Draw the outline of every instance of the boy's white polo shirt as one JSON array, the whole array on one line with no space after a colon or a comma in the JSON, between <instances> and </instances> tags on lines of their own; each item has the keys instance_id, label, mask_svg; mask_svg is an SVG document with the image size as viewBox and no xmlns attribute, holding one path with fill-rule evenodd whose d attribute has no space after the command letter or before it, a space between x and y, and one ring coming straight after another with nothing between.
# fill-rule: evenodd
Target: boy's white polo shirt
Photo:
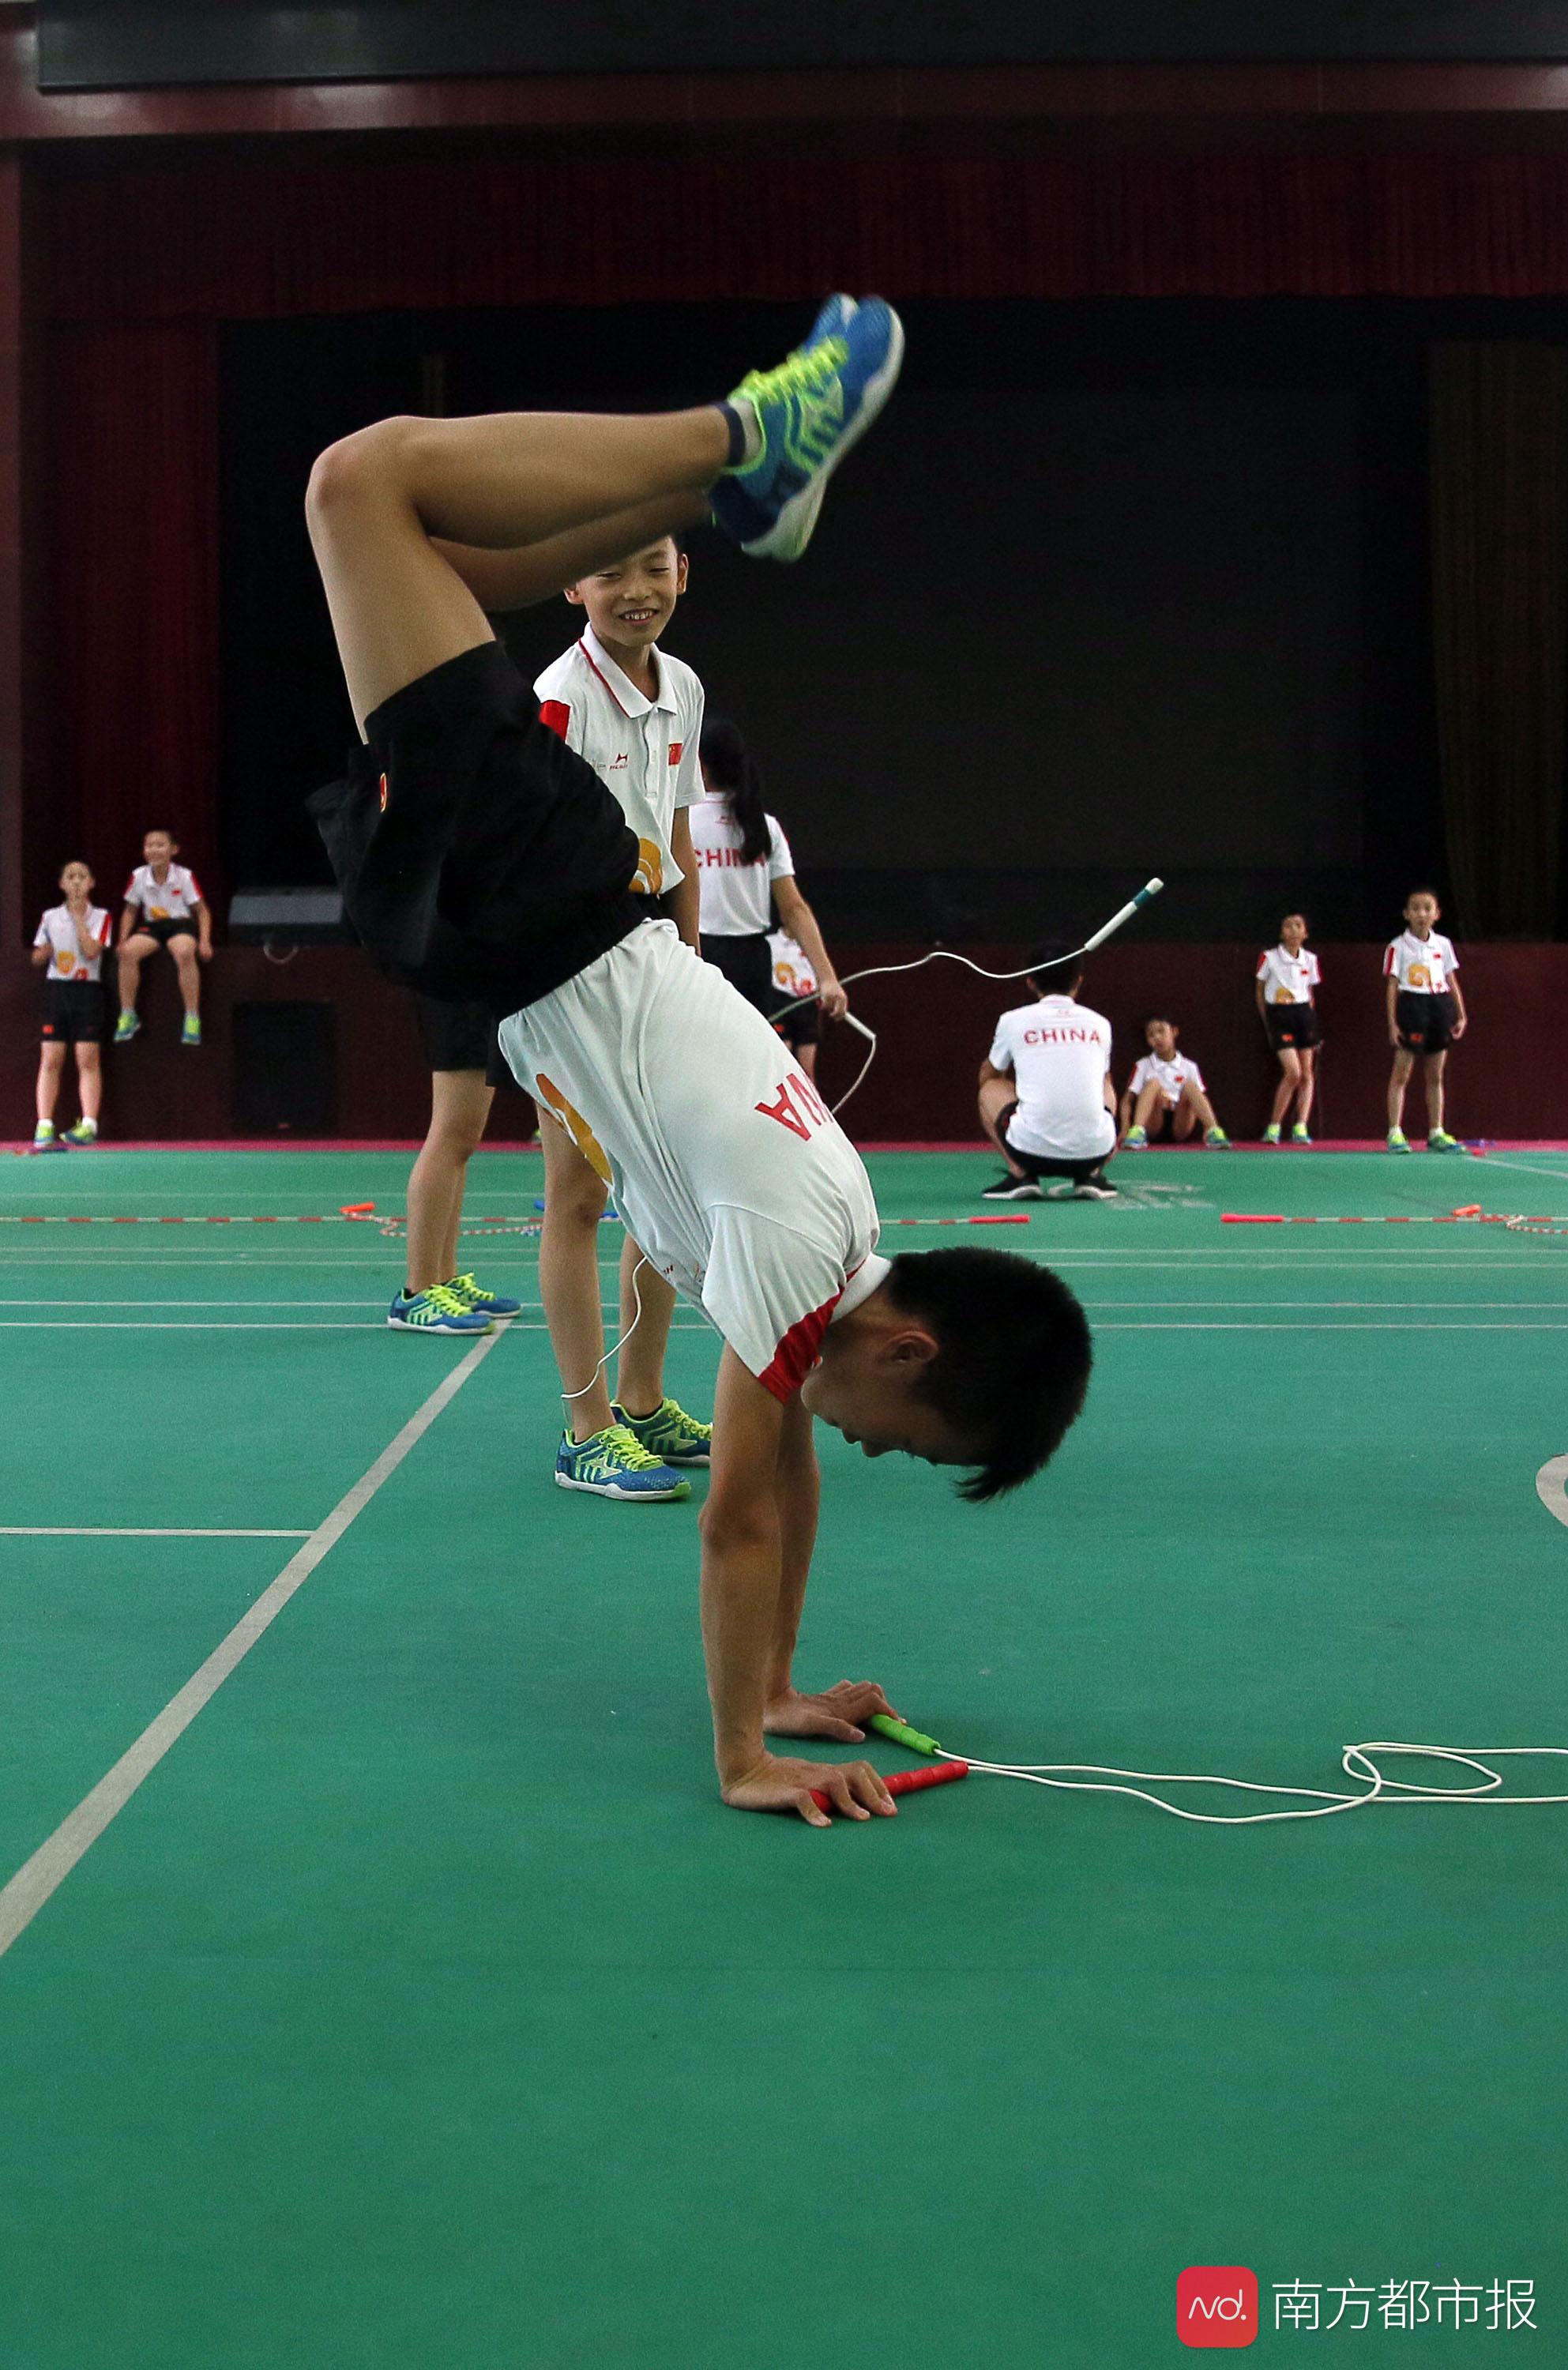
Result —
<instances>
[{"instance_id":1,"label":"boy's white polo shirt","mask_svg":"<svg viewBox=\"0 0 1568 2370\"><path fill-rule=\"evenodd\" d=\"M748 861L741 854L742 832L733 818L730 800L723 793L705 790L691 807L690 823L699 889L702 936L758 936L767 933L771 919L771 891L774 880L793 875L793 860L788 841L775 816L766 816L769 846L765 856Z\"/></svg>"},{"instance_id":2,"label":"boy's white polo shirt","mask_svg":"<svg viewBox=\"0 0 1568 2370\"><path fill-rule=\"evenodd\" d=\"M1384 961L1384 976L1392 977L1401 992L1437 995L1451 992L1453 976L1459 966L1451 940L1435 930L1424 940L1408 929L1388 945Z\"/></svg>"},{"instance_id":3,"label":"boy's white polo shirt","mask_svg":"<svg viewBox=\"0 0 1568 2370\"><path fill-rule=\"evenodd\" d=\"M1190 1080L1199 1090L1205 1090L1205 1082L1196 1062L1178 1053L1168 1062L1147 1053L1136 1064L1128 1090L1136 1098L1150 1081L1158 1081L1167 1100L1172 1105L1180 1100L1185 1085Z\"/></svg>"},{"instance_id":4,"label":"boy's white polo shirt","mask_svg":"<svg viewBox=\"0 0 1568 2370\"><path fill-rule=\"evenodd\" d=\"M204 900L196 878L190 869L171 861L163 882L157 881L150 866L144 864L133 869L124 894L124 903L139 907L145 919L156 921L194 918L196 909Z\"/></svg>"},{"instance_id":5,"label":"boy's white polo shirt","mask_svg":"<svg viewBox=\"0 0 1568 2370\"><path fill-rule=\"evenodd\" d=\"M1115 1124L1104 1103L1103 1084L1111 1061L1112 1035L1109 1020L1065 995L1053 995L1003 1014L998 1020L989 1055L993 1068L1012 1073L1020 1101L1008 1125L1008 1139L1018 1150L1044 1157L1088 1159L1107 1155L1115 1140Z\"/></svg>"},{"instance_id":6,"label":"boy's white polo shirt","mask_svg":"<svg viewBox=\"0 0 1568 2370\"><path fill-rule=\"evenodd\" d=\"M1305 1005L1311 1001L1311 990L1320 984L1321 973L1318 957L1304 948L1295 957L1281 944L1264 951L1260 957L1255 977L1262 984L1265 1002L1277 1006Z\"/></svg>"},{"instance_id":7,"label":"boy's white polo shirt","mask_svg":"<svg viewBox=\"0 0 1568 2370\"><path fill-rule=\"evenodd\" d=\"M698 753L704 706L703 685L692 669L660 650L652 653L659 686L652 700L637 689L588 625L577 642L540 674L533 686L544 723L590 763L619 802L642 846L646 870L639 884L655 894L677 885L684 876L671 851L675 810L689 807L701 794Z\"/></svg>"},{"instance_id":8,"label":"boy's white polo shirt","mask_svg":"<svg viewBox=\"0 0 1568 2370\"><path fill-rule=\"evenodd\" d=\"M89 962L82 958L76 923L66 903L44 910L33 943L36 948L50 946L51 959L44 976L50 981L98 982L101 975L102 950L109 945L112 920L108 911L90 905L84 918L87 937L96 942L98 951Z\"/></svg>"},{"instance_id":9,"label":"boy's white polo shirt","mask_svg":"<svg viewBox=\"0 0 1568 2370\"><path fill-rule=\"evenodd\" d=\"M610 1183L629 1231L655 1268L706 1313L754 1375L779 1400L789 1399L817 1358L827 1326L873 1291L888 1269L874 1257L879 1221L862 1161L801 1071L795 1055L713 966L701 962L666 921L645 924L568 982L501 1022L500 1044L515 1076L563 1123L588 1161Z\"/></svg>"}]
</instances>

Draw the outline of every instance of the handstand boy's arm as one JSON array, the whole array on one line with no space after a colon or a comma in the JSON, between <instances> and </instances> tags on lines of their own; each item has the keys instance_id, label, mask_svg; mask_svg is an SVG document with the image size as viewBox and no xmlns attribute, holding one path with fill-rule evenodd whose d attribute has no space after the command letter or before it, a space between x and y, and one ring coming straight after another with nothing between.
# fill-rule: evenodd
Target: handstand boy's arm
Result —
<instances>
[{"instance_id":1,"label":"handstand boy's arm","mask_svg":"<svg viewBox=\"0 0 1568 2370\"><path fill-rule=\"evenodd\" d=\"M785 1407L752 1375L732 1348L725 1346L716 1395L710 1490L702 1518L702 1621L714 1724L716 1761L723 1800L735 1808L795 1810L812 1824L828 1824L811 1798L813 1788L827 1792L839 1811L857 1818L894 1807L880 1778L867 1764L824 1765L770 1755L764 1743L764 1728L785 1633L792 1639L805 1583L800 1529L781 1516L780 1485L798 1473L800 1448ZM790 1532L791 1587L785 1592L786 1531ZM813 1725L807 1733L842 1732L832 1726ZM794 1698L804 1707L820 1699Z\"/></svg>"}]
</instances>

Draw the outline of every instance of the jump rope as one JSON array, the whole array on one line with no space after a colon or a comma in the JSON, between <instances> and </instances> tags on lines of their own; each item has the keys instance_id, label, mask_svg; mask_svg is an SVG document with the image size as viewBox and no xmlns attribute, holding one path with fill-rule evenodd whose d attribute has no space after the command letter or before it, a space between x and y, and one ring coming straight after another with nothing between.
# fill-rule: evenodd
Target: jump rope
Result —
<instances>
[{"instance_id":1,"label":"jump rope","mask_svg":"<svg viewBox=\"0 0 1568 2370\"><path fill-rule=\"evenodd\" d=\"M1030 976L1031 965L1010 972L992 972L951 949L938 948L907 962L867 967L840 982L847 987L871 977L905 974L939 961L952 961L988 980L1004 984ZM1092 952L1162 891L1164 881L1154 877L1078 949L1053 960L1052 967L1071 962ZM650 1264L644 1253L632 1271L630 1284L634 1306L632 1320L618 1340L606 1351L586 1385L575 1391L562 1391L562 1399L569 1405L591 1393L611 1362L631 1338L642 1315L642 1304L637 1280L643 1266ZM870 1043L868 1053L853 1082L830 1109L836 1118L863 1082L877 1054L878 1034L855 1016L847 1013L842 1018ZM772 1025L799 1006L817 1001L815 990L790 1000L768 1018Z\"/></svg>"},{"instance_id":2,"label":"jump rope","mask_svg":"<svg viewBox=\"0 0 1568 2370\"><path fill-rule=\"evenodd\" d=\"M1453 1747L1382 1740L1346 1744L1341 1754L1341 1768L1358 1791L1281 1785L1205 1773L1159 1773L1087 1764L1008 1764L953 1754L926 1733L884 1715L873 1715L866 1724L882 1737L925 1756L924 1766L892 1773L883 1781L895 1797L958 1781L976 1773L1057 1790L1124 1796L1186 1823L1224 1827L1304 1822L1376 1807L1561 1805L1568 1802L1568 1793L1508 1794L1505 1775L1490 1764L1518 1758L1568 1758L1568 1747ZM1299 1806L1230 1813L1201 1812L1148 1789L1155 1788L1214 1787L1257 1796L1280 1797ZM952 961L985 979L1002 984L1027 978L1037 966L995 972L950 949L935 949L907 962L870 966L844 978L845 987L873 977L907 974L938 961ZM1053 960L1053 969L1090 956L1162 891L1163 881L1154 877L1078 949ZM1469 1780L1436 1786L1388 1774L1378 1755L1436 1762L1470 1776ZM843 1017L868 1042L869 1051L849 1087L832 1107L836 1116L863 1082L877 1053L877 1033L851 1014ZM635 1309L631 1326L603 1359L587 1386L562 1396L568 1402L585 1396L635 1329L642 1310L636 1280L644 1260L630 1278ZM791 999L770 1017L774 1022L815 997L807 994ZM835 1807L827 1793L813 1789L813 1800L825 1812Z\"/></svg>"}]
</instances>

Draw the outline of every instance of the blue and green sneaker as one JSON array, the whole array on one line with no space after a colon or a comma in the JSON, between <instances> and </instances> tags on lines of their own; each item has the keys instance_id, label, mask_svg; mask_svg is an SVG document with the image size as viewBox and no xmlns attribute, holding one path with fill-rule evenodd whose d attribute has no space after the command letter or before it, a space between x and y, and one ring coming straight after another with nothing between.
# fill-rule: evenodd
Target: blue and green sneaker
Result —
<instances>
[{"instance_id":1,"label":"blue and green sneaker","mask_svg":"<svg viewBox=\"0 0 1568 2370\"><path fill-rule=\"evenodd\" d=\"M86 1146L94 1145L98 1142L98 1133L97 1122L83 1116L65 1132L65 1139L71 1145Z\"/></svg>"},{"instance_id":2,"label":"blue and green sneaker","mask_svg":"<svg viewBox=\"0 0 1568 2370\"><path fill-rule=\"evenodd\" d=\"M495 1320L510 1319L521 1313L522 1304L516 1299L490 1292L479 1285L472 1272L465 1271L451 1279L445 1289L460 1299L470 1311Z\"/></svg>"},{"instance_id":3,"label":"blue and green sneaker","mask_svg":"<svg viewBox=\"0 0 1568 2370\"><path fill-rule=\"evenodd\" d=\"M54 1123L41 1120L36 1125L31 1147L35 1153L56 1153L65 1150L65 1145L58 1138Z\"/></svg>"},{"instance_id":4,"label":"blue and green sneaker","mask_svg":"<svg viewBox=\"0 0 1568 2370\"><path fill-rule=\"evenodd\" d=\"M1389 1130L1386 1141L1388 1152L1397 1154L1409 1154L1412 1148L1401 1127L1394 1126Z\"/></svg>"},{"instance_id":5,"label":"blue and green sneaker","mask_svg":"<svg viewBox=\"0 0 1568 2370\"><path fill-rule=\"evenodd\" d=\"M138 1014L132 1008L122 1008L118 1017L113 1040L114 1044L119 1045L129 1042L140 1030L142 1025Z\"/></svg>"},{"instance_id":6,"label":"blue and green sneaker","mask_svg":"<svg viewBox=\"0 0 1568 2370\"><path fill-rule=\"evenodd\" d=\"M1436 1152L1461 1152L1464 1148L1460 1142L1451 1134L1442 1129L1431 1129L1427 1140L1427 1150Z\"/></svg>"},{"instance_id":7,"label":"blue and green sneaker","mask_svg":"<svg viewBox=\"0 0 1568 2370\"><path fill-rule=\"evenodd\" d=\"M1138 1124L1128 1129L1123 1140L1122 1149L1126 1150L1144 1149L1148 1147L1148 1140L1146 1129Z\"/></svg>"},{"instance_id":8,"label":"blue and green sneaker","mask_svg":"<svg viewBox=\"0 0 1568 2370\"><path fill-rule=\"evenodd\" d=\"M1310 1145L1312 1141L1307 1124L1298 1121L1293 1127L1290 1140L1292 1144L1298 1145Z\"/></svg>"},{"instance_id":9,"label":"blue and green sneaker","mask_svg":"<svg viewBox=\"0 0 1568 2370\"><path fill-rule=\"evenodd\" d=\"M559 1486L627 1501L657 1502L686 1499L690 1494L690 1482L645 1449L627 1426L617 1423L576 1444L564 1432L557 1455L554 1478Z\"/></svg>"},{"instance_id":10,"label":"blue and green sneaker","mask_svg":"<svg viewBox=\"0 0 1568 2370\"><path fill-rule=\"evenodd\" d=\"M690 1417L673 1398L665 1397L655 1409L644 1418L636 1418L618 1403L614 1403L611 1409L617 1424L630 1432L643 1448L671 1467L709 1465L713 1427Z\"/></svg>"},{"instance_id":11,"label":"blue and green sneaker","mask_svg":"<svg viewBox=\"0 0 1568 2370\"><path fill-rule=\"evenodd\" d=\"M187 1047L200 1046L202 1042L202 1025L199 1014L188 1012L183 1016L180 1041L181 1045Z\"/></svg>"},{"instance_id":12,"label":"blue and green sneaker","mask_svg":"<svg viewBox=\"0 0 1568 2370\"><path fill-rule=\"evenodd\" d=\"M1230 1140L1225 1130L1216 1124L1206 1131L1204 1141L1206 1148L1230 1148Z\"/></svg>"},{"instance_id":13,"label":"blue and green sneaker","mask_svg":"<svg viewBox=\"0 0 1568 2370\"><path fill-rule=\"evenodd\" d=\"M471 1309L448 1285L438 1284L412 1294L400 1288L389 1306L386 1322L391 1328L439 1334L483 1335L494 1329L490 1318Z\"/></svg>"},{"instance_id":14,"label":"blue and green sneaker","mask_svg":"<svg viewBox=\"0 0 1568 2370\"><path fill-rule=\"evenodd\" d=\"M733 408L753 413L760 437L760 449L721 477L709 495L715 523L750 555L789 561L800 558L812 537L829 477L878 415L897 379L903 358L904 332L897 316L880 297L860 303L835 296L821 309L809 340L772 371L750 373L729 399Z\"/></svg>"}]
</instances>

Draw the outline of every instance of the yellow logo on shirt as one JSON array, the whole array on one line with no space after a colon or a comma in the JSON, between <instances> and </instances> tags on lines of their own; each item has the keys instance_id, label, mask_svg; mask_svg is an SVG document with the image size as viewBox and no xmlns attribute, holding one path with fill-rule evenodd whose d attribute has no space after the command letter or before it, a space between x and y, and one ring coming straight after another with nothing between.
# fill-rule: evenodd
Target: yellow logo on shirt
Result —
<instances>
[{"instance_id":1,"label":"yellow logo on shirt","mask_svg":"<svg viewBox=\"0 0 1568 2370\"><path fill-rule=\"evenodd\" d=\"M654 843L645 838L639 838L639 861L629 886L634 892L653 895L660 893L663 881L663 860L659 850Z\"/></svg>"},{"instance_id":2,"label":"yellow logo on shirt","mask_svg":"<svg viewBox=\"0 0 1568 2370\"><path fill-rule=\"evenodd\" d=\"M1407 984L1412 990L1431 990L1431 972L1425 963L1418 962L1412 965L1408 972Z\"/></svg>"},{"instance_id":3,"label":"yellow logo on shirt","mask_svg":"<svg viewBox=\"0 0 1568 2370\"><path fill-rule=\"evenodd\" d=\"M1295 1001L1288 989L1282 987L1276 989L1274 999L1276 1005L1288 1006Z\"/></svg>"},{"instance_id":4,"label":"yellow logo on shirt","mask_svg":"<svg viewBox=\"0 0 1568 2370\"><path fill-rule=\"evenodd\" d=\"M148 909L149 918L157 921L162 921L171 917L167 909L160 905L155 905Z\"/></svg>"},{"instance_id":5,"label":"yellow logo on shirt","mask_svg":"<svg viewBox=\"0 0 1568 2370\"><path fill-rule=\"evenodd\" d=\"M62 977L69 977L75 967L74 955L68 950L57 950L55 958L56 969Z\"/></svg>"},{"instance_id":6,"label":"yellow logo on shirt","mask_svg":"<svg viewBox=\"0 0 1568 2370\"><path fill-rule=\"evenodd\" d=\"M595 1174L606 1184L613 1182L607 1157L588 1123L548 1076L541 1072L536 1080L538 1093Z\"/></svg>"}]
</instances>

